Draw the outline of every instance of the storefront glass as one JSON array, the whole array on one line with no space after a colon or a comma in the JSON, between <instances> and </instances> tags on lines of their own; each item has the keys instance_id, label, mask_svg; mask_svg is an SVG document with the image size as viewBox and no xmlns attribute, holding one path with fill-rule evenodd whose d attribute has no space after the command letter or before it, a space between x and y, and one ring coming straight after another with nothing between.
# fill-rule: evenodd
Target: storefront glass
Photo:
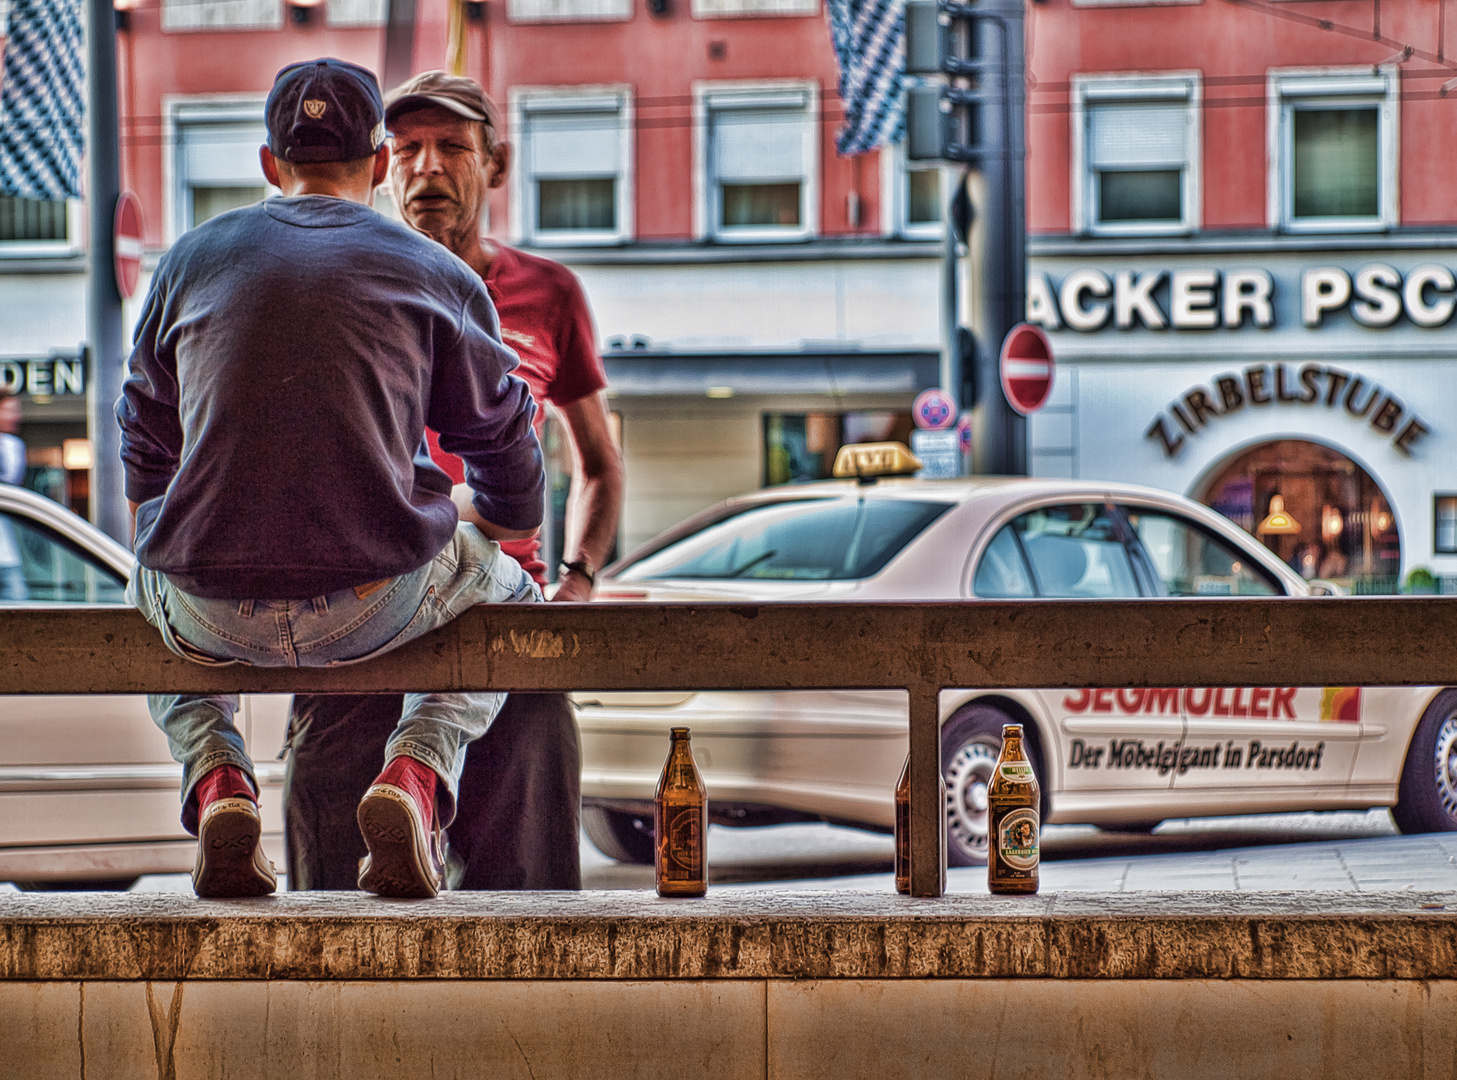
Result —
<instances>
[{"instance_id":1,"label":"storefront glass","mask_svg":"<svg viewBox=\"0 0 1457 1080\"><path fill-rule=\"evenodd\" d=\"M913 423L909 412L883 411L838 413L765 413L763 417L765 486L829 479L837 452L842 445L886 441L909 442Z\"/></svg>"},{"instance_id":2,"label":"storefront glass","mask_svg":"<svg viewBox=\"0 0 1457 1080\"><path fill-rule=\"evenodd\" d=\"M1332 579L1358 594L1399 592L1401 547L1397 523L1387 498L1375 480L1354 461L1323 445L1301 440L1277 440L1243 451L1217 468L1193 496L1247 529L1306 579Z\"/></svg>"}]
</instances>

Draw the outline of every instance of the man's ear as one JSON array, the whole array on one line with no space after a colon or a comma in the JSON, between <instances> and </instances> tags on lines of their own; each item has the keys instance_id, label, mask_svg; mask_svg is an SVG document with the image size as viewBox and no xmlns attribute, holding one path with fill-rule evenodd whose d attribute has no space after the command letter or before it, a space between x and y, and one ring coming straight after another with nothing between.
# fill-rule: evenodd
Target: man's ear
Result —
<instances>
[{"instance_id":1,"label":"man's ear","mask_svg":"<svg viewBox=\"0 0 1457 1080\"><path fill-rule=\"evenodd\" d=\"M388 143L383 143L377 151L374 157L372 184L372 188L377 188L387 181L389 174L390 148Z\"/></svg>"},{"instance_id":2,"label":"man's ear","mask_svg":"<svg viewBox=\"0 0 1457 1080\"><path fill-rule=\"evenodd\" d=\"M266 144L259 149L259 157L263 173L269 184L276 188L282 188L278 171L277 160Z\"/></svg>"},{"instance_id":3,"label":"man's ear","mask_svg":"<svg viewBox=\"0 0 1457 1080\"><path fill-rule=\"evenodd\" d=\"M494 189L502 187L508 175L510 164L510 145L502 140L494 146L491 153L491 159L495 169L489 183L489 188Z\"/></svg>"}]
</instances>

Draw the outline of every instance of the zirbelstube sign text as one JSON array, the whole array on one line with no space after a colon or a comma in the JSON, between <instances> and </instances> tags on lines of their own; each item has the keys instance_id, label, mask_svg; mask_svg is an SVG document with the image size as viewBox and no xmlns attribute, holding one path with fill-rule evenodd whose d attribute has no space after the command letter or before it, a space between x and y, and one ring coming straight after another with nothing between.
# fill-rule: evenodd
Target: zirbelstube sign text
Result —
<instances>
[{"instance_id":1,"label":"zirbelstube sign text","mask_svg":"<svg viewBox=\"0 0 1457 1080\"><path fill-rule=\"evenodd\" d=\"M1389 437L1395 451L1409 457L1413 446L1431 430L1392 394L1363 376L1331 366L1311 363L1300 366L1277 363L1254 365L1217 376L1208 383L1189 388L1154 419L1144 436L1160 445L1168 459L1178 455L1188 436L1193 436L1216 419L1237 413L1248 407L1299 406L1322 408L1339 412L1355 422L1369 424L1376 432Z\"/></svg>"}]
</instances>

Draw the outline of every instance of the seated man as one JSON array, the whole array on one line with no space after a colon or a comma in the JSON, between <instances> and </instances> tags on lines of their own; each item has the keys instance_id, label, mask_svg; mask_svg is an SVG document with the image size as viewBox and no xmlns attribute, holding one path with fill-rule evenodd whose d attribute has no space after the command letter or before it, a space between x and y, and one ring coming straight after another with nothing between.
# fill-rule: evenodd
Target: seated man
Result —
<instances>
[{"instance_id":1,"label":"seated man","mask_svg":"<svg viewBox=\"0 0 1457 1080\"><path fill-rule=\"evenodd\" d=\"M479 602L537 600L540 590L495 541L532 536L542 521L544 478L532 399L500 337L497 314L477 275L444 248L377 214L368 205L388 166L381 92L372 73L341 61L320 59L281 70L265 105L269 144L260 151L264 174L285 196L227 213L185 234L160 262L143 312L117 413L139 564L128 594L174 652L203 664L240 662L268 666L326 666L366 659L438 627ZM505 697L495 693L411 693L385 751L384 768L359 804L357 818L369 852L359 886L387 897L435 896L442 880L440 829L450 821L466 744L486 731ZM262 896L277 887L274 871L262 853L252 765L233 721L238 695L180 695L149 697L152 712L183 768L183 824L200 838L194 885L201 896ZM423 437L427 423L468 466L458 509L449 478L429 460Z\"/></svg>"}]
</instances>

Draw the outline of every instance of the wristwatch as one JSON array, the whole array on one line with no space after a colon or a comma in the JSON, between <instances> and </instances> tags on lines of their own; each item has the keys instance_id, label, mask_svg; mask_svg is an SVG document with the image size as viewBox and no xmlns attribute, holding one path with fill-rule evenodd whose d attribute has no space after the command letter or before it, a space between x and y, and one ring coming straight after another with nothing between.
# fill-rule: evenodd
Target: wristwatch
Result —
<instances>
[{"instance_id":1,"label":"wristwatch","mask_svg":"<svg viewBox=\"0 0 1457 1080\"><path fill-rule=\"evenodd\" d=\"M559 576L568 571L575 572L586 578L590 586L595 586L596 575L590 563L580 558L571 562L563 561L559 566Z\"/></svg>"}]
</instances>

